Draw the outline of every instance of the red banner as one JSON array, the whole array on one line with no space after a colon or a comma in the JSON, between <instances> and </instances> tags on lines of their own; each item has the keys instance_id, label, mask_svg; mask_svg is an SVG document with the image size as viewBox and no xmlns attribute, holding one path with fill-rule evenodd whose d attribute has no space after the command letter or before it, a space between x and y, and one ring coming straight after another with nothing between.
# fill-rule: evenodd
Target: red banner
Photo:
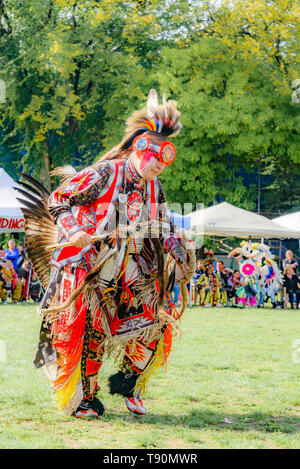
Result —
<instances>
[{"instance_id":1,"label":"red banner","mask_svg":"<svg viewBox=\"0 0 300 469\"><path fill-rule=\"evenodd\" d=\"M24 218L12 217L0 217L0 232L24 232L24 225L25 223Z\"/></svg>"}]
</instances>

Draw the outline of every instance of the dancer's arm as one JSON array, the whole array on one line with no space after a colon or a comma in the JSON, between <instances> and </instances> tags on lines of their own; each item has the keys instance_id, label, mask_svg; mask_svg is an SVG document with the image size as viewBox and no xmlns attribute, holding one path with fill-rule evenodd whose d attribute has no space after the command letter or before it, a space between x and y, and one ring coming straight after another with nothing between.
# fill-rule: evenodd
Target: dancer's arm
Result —
<instances>
[{"instance_id":1,"label":"dancer's arm","mask_svg":"<svg viewBox=\"0 0 300 469\"><path fill-rule=\"evenodd\" d=\"M95 167L90 167L81 171L68 181L57 188L51 195L49 199L49 210L52 214L55 222L59 227L59 231L77 247L83 248L91 242L91 236L85 232L84 228L76 219L72 211L72 206L84 206L93 202L99 195L102 190L109 182L110 177L114 172L114 165L109 162L104 162Z\"/></svg>"},{"instance_id":2,"label":"dancer's arm","mask_svg":"<svg viewBox=\"0 0 300 469\"><path fill-rule=\"evenodd\" d=\"M185 275L188 271L188 267L185 253L180 242L180 238L176 231L171 219L170 218L167 211L167 204L165 195L161 183L159 182L160 191L159 194L159 221L162 225L164 227L163 231L162 242L165 250L170 253L175 260L181 267Z\"/></svg>"}]
</instances>

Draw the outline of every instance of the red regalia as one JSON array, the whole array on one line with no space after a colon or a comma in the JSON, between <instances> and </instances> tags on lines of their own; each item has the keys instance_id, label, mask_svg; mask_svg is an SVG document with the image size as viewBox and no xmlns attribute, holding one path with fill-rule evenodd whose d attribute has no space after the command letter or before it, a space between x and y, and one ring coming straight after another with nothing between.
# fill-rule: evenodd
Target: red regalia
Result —
<instances>
[{"instance_id":1,"label":"red regalia","mask_svg":"<svg viewBox=\"0 0 300 469\"><path fill-rule=\"evenodd\" d=\"M125 138L106 158L77 173L73 170L61 168L54 173L62 176L62 184L49 196L42 186L38 187L42 200L38 202L36 193L24 211L26 223L27 252L46 291L40 307L43 317L40 340L35 359L36 367L43 366L52 383L58 408L66 413L83 417L86 408L95 409L95 395L99 388L97 381L105 350L119 357L120 371L109 378L110 391L125 396L128 409L138 413L144 413L142 397L146 382L155 370L164 364L170 351L176 319L183 309L178 314L170 299L175 263L173 257L180 264L189 261L189 270L182 284L183 298L185 294L184 286L193 274L194 262L193 252L186 243L176 232L169 218L163 189L157 177L146 180L137 171L129 155L134 150L146 168L154 158L159 158L166 166L175 159L175 148L165 137L177 134L181 126L175 103L169 101L160 106L154 99L151 91L147 108L136 112L128 119ZM99 240L82 249L74 246L58 247L52 252L45 249L45 244L65 244L75 233L83 231ZM164 268L164 252L170 254L167 269ZM158 143L155 134L163 135L163 143ZM51 272L47 267L46 260L50 260ZM96 416L102 414L97 406Z\"/></svg>"}]
</instances>

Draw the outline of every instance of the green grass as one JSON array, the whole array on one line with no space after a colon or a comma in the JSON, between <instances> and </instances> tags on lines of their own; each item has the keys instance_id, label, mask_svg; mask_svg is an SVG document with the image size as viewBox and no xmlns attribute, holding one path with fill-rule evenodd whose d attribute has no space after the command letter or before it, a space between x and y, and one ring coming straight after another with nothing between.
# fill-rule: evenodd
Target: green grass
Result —
<instances>
[{"instance_id":1,"label":"green grass","mask_svg":"<svg viewBox=\"0 0 300 469\"><path fill-rule=\"evenodd\" d=\"M106 408L106 413L101 419L85 421L58 414L53 404L48 382L42 371L34 368L32 361L37 343L40 321L33 305L0 305L0 339L6 343L6 363L0 362L0 448L231 448L300 448L300 410L299 382L300 372L300 354L293 347L293 342L300 337L300 311L290 310L217 308L209 309L194 307L185 312L181 323L182 338L175 337L167 371L158 373L152 378L145 401L148 413L145 417L137 417L129 413L121 397L108 395L107 377L117 369L116 364L107 360L101 369L99 383L102 389L100 396Z\"/></svg>"}]
</instances>

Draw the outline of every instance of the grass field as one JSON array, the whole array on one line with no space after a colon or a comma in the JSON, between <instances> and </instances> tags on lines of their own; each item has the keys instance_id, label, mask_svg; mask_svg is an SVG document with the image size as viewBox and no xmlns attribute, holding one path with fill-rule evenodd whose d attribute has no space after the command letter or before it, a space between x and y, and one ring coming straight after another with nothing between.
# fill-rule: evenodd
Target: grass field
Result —
<instances>
[{"instance_id":1,"label":"grass field","mask_svg":"<svg viewBox=\"0 0 300 469\"><path fill-rule=\"evenodd\" d=\"M32 361L37 343L40 321L33 305L0 305L0 342L2 353L0 357L0 448L196 448L300 448L300 395L299 388L300 366L300 312L296 310L246 309L242 310L227 308L206 309L195 307L186 311L181 324L182 336L174 339L174 346L169 360L167 372L160 372L152 378L145 401L148 412L147 416L137 417L127 411L122 398L108 395L107 378L117 367L112 361L106 361L102 367L99 382L102 388L100 396L106 408L106 414L99 420L84 421L58 414L53 404L48 382L42 371L34 368ZM6 348L6 362L4 354Z\"/></svg>"}]
</instances>

